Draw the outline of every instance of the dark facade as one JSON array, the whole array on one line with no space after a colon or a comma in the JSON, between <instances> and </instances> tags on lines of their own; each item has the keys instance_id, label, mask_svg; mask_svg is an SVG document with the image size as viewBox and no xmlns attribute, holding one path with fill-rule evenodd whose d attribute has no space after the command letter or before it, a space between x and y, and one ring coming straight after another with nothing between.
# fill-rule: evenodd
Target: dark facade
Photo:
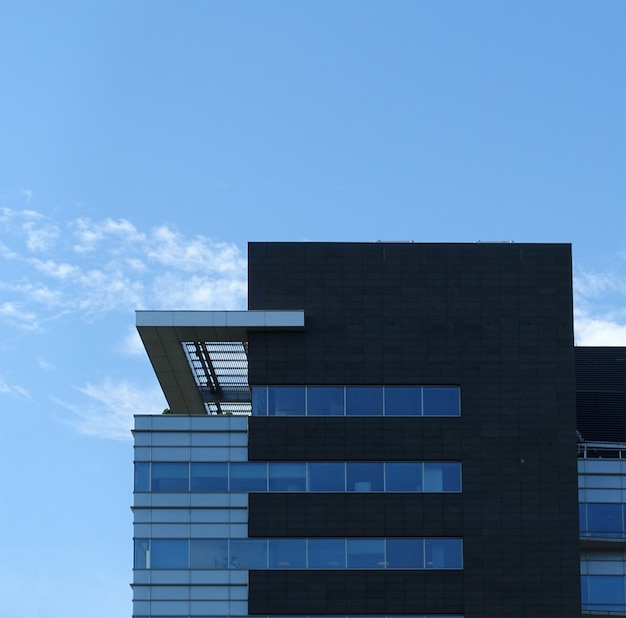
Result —
<instances>
[{"instance_id":1,"label":"dark facade","mask_svg":"<svg viewBox=\"0 0 626 618\"><path fill-rule=\"evenodd\" d=\"M577 426L582 438L589 442L617 442L626 443L626 349L622 347L577 347L575 351L576 367Z\"/></svg>"},{"instance_id":2,"label":"dark facade","mask_svg":"<svg viewBox=\"0 0 626 618\"><path fill-rule=\"evenodd\" d=\"M251 385L460 385L462 415L458 418L301 418L252 416L249 420L249 459L260 461L461 461L463 477L461 494L334 494L262 493L249 495L248 536L270 538L447 536L463 538L463 569L450 571L365 571L251 570L249 574L249 615L463 614L465 618L571 618L580 614L574 365L570 246L557 244L253 243L249 245L249 310L305 310L306 329L293 333L249 333L249 381Z\"/></svg>"}]
</instances>

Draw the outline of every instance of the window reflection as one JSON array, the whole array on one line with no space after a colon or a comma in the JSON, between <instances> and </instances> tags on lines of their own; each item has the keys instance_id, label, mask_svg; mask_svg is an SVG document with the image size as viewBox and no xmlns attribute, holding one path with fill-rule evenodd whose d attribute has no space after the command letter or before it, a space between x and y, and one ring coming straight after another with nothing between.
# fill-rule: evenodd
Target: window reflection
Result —
<instances>
[{"instance_id":1,"label":"window reflection","mask_svg":"<svg viewBox=\"0 0 626 618\"><path fill-rule=\"evenodd\" d=\"M336 416L344 416L344 387L307 387L307 415Z\"/></svg>"},{"instance_id":2,"label":"window reflection","mask_svg":"<svg viewBox=\"0 0 626 618\"><path fill-rule=\"evenodd\" d=\"M191 463L191 492L224 492L228 491L228 463Z\"/></svg>"},{"instance_id":3,"label":"window reflection","mask_svg":"<svg viewBox=\"0 0 626 618\"><path fill-rule=\"evenodd\" d=\"M268 414L279 416L300 416L305 414L305 391L304 387L268 387Z\"/></svg>"},{"instance_id":4,"label":"window reflection","mask_svg":"<svg viewBox=\"0 0 626 618\"><path fill-rule=\"evenodd\" d=\"M385 415L390 416L420 416L422 413L421 409L422 405L421 401L422 389L418 387L385 387Z\"/></svg>"},{"instance_id":5,"label":"window reflection","mask_svg":"<svg viewBox=\"0 0 626 618\"><path fill-rule=\"evenodd\" d=\"M269 463L269 491L302 492L306 491L306 468L304 463Z\"/></svg>"},{"instance_id":6,"label":"window reflection","mask_svg":"<svg viewBox=\"0 0 626 618\"><path fill-rule=\"evenodd\" d=\"M462 568L462 541L459 539L425 539L425 568L429 569L452 568Z\"/></svg>"},{"instance_id":7,"label":"window reflection","mask_svg":"<svg viewBox=\"0 0 626 618\"><path fill-rule=\"evenodd\" d=\"M349 462L347 465L347 488L349 492L359 492L384 491L384 476L382 463L357 463Z\"/></svg>"},{"instance_id":8,"label":"window reflection","mask_svg":"<svg viewBox=\"0 0 626 618\"><path fill-rule=\"evenodd\" d=\"M346 389L346 415L371 416L381 416L383 409L383 391L382 387L366 387L348 386Z\"/></svg>"},{"instance_id":9,"label":"window reflection","mask_svg":"<svg viewBox=\"0 0 626 618\"><path fill-rule=\"evenodd\" d=\"M347 562L348 568L384 568L385 564L384 559L384 541L377 539L347 539Z\"/></svg>"},{"instance_id":10,"label":"window reflection","mask_svg":"<svg viewBox=\"0 0 626 618\"><path fill-rule=\"evenodd\" d=\"M345 551L346 553L345 542L343 539L309 539L308 544L308 564L309 568L331 569L335 568L340 569L345 568L346 564Z\"/></svg>"},{"instance_id":11,"label":"window reflection","mask_svg":"<svg viewBox=\"0 0 626 618\"><path fill-rule=\"evenodd\" d=\"M151 491L156 492L184 492L189 491L189 463L153 463L152 468Z\"/></svg>"},{"instance_id":12,"label":"window reflection","mask_svg":"<svg viewBox=\"0 0 626 618\"><path fill-rule=\"evenodd\" d=\"M422 478L423 470L423 463L398 462L398 463L385 463L386 483L386 492L423 492L423 482Z\"/></svg>"},{"instance_id":13,"label":"window reflection","mask_svg":"<svg viewBox=\"0 0 626 618\"><path fill-rule=\"evenodd\" d=\"M386 543L387 557L387 564L388 568L395 568L424 569L424 539L388 539Z\"/></svg>"},{"instance_id":14,"label":"window reflection","mask_svg":"<svg viewBox=\"0 0 626 618\"><path fill-rule=\"evenodd\" d=\"M337 491L341 492L345 491L345 463L307 463L308 475L308 491L313 492L332 492Z\"/></svg>"},{"instance_id":15,"label":"window reflection","mask_svg":"<svg viewBox=\"0 0 626 618\"><path fill-rule=\"evenodd\" d=\"M286 569L291 569L306 568L306 539L269 539L269 568Z\"/></svg>"},{"instance_id":16,"label":"window reflection","mask_svg":"<svg viewBox=\"0 0 626 618\"><path fill-rule=\"evenodd\" d=\"M150 463L135 463L135 484L134 488L135 492L146 492L150 491L150 484L149 480L150 470Z\"/></svg>"},{"instance_id":17,"label":"window reflection","mask_svg":"<svg viewBox=\"0 0 626 618\"><path fill-rule=\"evenodd\" d=\"M256 491L263 492L267 491L267 465L264 463L243 462L239 463L230 463L230 492L252 492Z\"/></svg>"},{"instance_id":18,"label":"window reflection","mask_svg":"<svg viewBox=\"0 0 626 618\"><path fill-rule=\"evenodd\" d=\"M460 416L460 408L459 389L452 387L423 387L423 412L424 416Z\"/></svg>"}]
</instances>

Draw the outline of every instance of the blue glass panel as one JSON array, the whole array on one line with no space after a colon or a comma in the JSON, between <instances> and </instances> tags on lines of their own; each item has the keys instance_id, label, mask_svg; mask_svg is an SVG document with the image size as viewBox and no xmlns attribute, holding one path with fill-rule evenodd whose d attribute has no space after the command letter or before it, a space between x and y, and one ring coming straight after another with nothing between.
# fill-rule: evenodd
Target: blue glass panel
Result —
<instances>
[{"instance_id":1,"label":"blue glass panel","mask_svg":"<svg viewBox=\"0 0 626 618\"><path fill-rule=\"evenodd\" d=\"M188 550L189 548L189 541L185 539L151 539L150 569L169 569L188 568L189 560Z\"/></svg>"},{"instance_id":2,"label":"blue glass panel","mask_svg":"<svg viewBox=\"0 0 626 618\"><path fill-rule=\"evenodd\" d=\"M420 569L424 569L424 539L388 539L386 542L386 552L387 568L397 568Z\"/></svg>"},{"instance_id":3,"label":"blue glass panel","mask_svg":"<svg viewBox=\"0 0 626 618\"><path fill-rule=\"evenodd\" d=\"M460 389L457 387L424 387L423 392L423 412L424 416L460 416Z\"/></svg>"},{"instance_id":4,"label":"blue glass panel","mask_svg":"<svg viewBox=\"0 0 626 618\"><path fill-rule=\"evenodd\" d=\"M302 569L306 568L306 540L302 539L269 539L269 568L286 569Z\"/></svg>"},{"instance_id":5,"label":"blue glass panel","mask_svg":"<svg viewBox=\"0 0 626 618\"><path fill-rule=\"evenodd\" d=\"M462 541L459 539L425 539L425 568L430 569L457 568L462 568Z\"/></svg>"},{"instance_id":6,"label":"blue glass panel","mask_svg":"<svg viewBox=\"0 0 626 618\"><path fill-rule=\"evenodd\" d=\"M587 522L588 526L587 530L594 535L605 537L617 537L621 536L623 531L622 512L622 504L601 504L589 503L587 506Z\"/></svg>"},{"instance_id":7,"label":"blue glass panel","mask_svg":"<svg viewBox=\"0 0 626 618\"><path fill-rule=\"evenodd\" d=\"M190 544L190 567L200 569L224 569L229 568L228 563L228 541L225 539L191 539Z\"/></svg>"},{"instance_id":8,"label":"blue glass panel","mask_svg":"<svg viewBox=\"0 0 626 618\"><path fill-rule=\"evenodd\" d=\"M307 465L308 475L308 491L314 492L337 491L345 491L345 463L310 463Z\"/></svg>"},{"instance_id":9,"label":"blue glass panel","mask_svg":"<svg viewBox=\"0 0 626 618\"><path fill-rule=\"evenodd\" d=\"M153 492L185 492L189 491L189 463L152 463L152 470L151 488Z\"/></svg>"},{"instance_id":10,"label":"blue glass panel","mask_svg":"<svg viewBox=\"0 0 626 618\"><path fill-rule=\"evenodd\" d=\"M385 387L384 391L385 401L385 415L390 416L420 416L422 413L422 405L421 401L422 389L419 387Z\"/></svg>"},{"instance_id":11,"label":"blue glass panel","mask_svg":"<svg viewBox=\"0 0 626 618\"><path fill-rule=\"evenodd\" d=\"M267 539L245 539L237 540L231 539L230 544L230 562L229 567L235 569L239 568L244 569L267 569Z\"/></svg>"},{"instance_id":12,"label":"blue glass panel","mask_svg":"<svg viewBox=\"0 0 626 618\"><path fill-rule=\"evenodd\" d=\"M347 562L348 568L374 568L372 569L384 568L384 540L380 539L347 539Z\"/></svg>"},{"instance_id":13,"label":"blue glass panel","mask_svg":"<svg viewBox=\"0 0 626 618\"><path fill-rule=\"evenodd\" d=\"M625 581L623 576L587 576L588 594L588 598L587 602L591 608L602 609L609 611L624 611L626 603L625 598Z\"/></svg>"},{"instance_id":14,"label":"blue glass panel","mask_svg":"<svg viewBox=\"0 0 626 618\"><path fill-rule=\"evenodd\" d=\"M267 465L264 463L240 462L242 463L230 463L230 492L251 492L256 491L263 492L267 491Z\"/></svg>"},{"instance_id":15,"label":"blue glass panel","mask_svg":"<svg viewBox=\"0 0 626 618\"><path fill-rule=\"evenodd\" d=\"M354 492L384 491L384 475L382 463L357 463L349 462L347 465L347 491Z\"/></svg>"},{"instance_id":16,"label":"blue glass panel","mask_svg":"<svg viewBox=\"0 0 626 618\"><path fill-rule=\"evenodd\" d=\"M344 387L307 387L307 415L312 416L344 416Z\"/></svg>"},{"instance_id":17,"label":"blue glass panel","mask_svg":"<svg viewBox=\"0 0 626 618\"><path fill-rule=\"evenodd\" d=\"M149 552L149 539L135 539L134 544L134 569L143 569L148 568L149 565L147 564Z\"/></svg>"},{"instance_id":18,"label":"blue glass panel","mask_svg":"<svg viewBox=\"0 0 626 618\"><path fill-rule=\"evenodd\" d=\"M191 463L191 492L228 492L228 463Z\"/></svg>"},{"instance_id":19,"label":"blue glass panel","mask_svg":"<svg viewBox=\"0 0 626 618\"><path fill-rule=\"evenodd\" d=\"M346 565L346 552L345 541L342 539L308 539L308 564L309 568L331 569L343 569Z\"/></svg>"},{"instance_id":20,"label":"blue glass panel","mask_svg":"<svg viewBox=\"0 0 626 618\"><path fill-rule=\"evenodd\" d=\"M456 492L461 490L461 468L459 463L455 462L426 462L424 465L424 492Z\"/></svg>"},{"instance_id":21,"label":"blue glass panel","mask_svg":"<svg viewBox=\"0 0 626 618\"><path fill-rule=\"evenodd\" d=\"M146 492L150 491L150 484L149 480L150 468L150 463L135 463L135 481L134 492Z\"/></svg>"},{"instance_id":22,"label":"blue glass panel","mask_svg":"<svg viewBox=\"0 0 626 618\"><path fill-rule=\"evenodd\" d=\"M259 415L263 416L267 415L267 387L263 386L263 387L251 387L252 407L252 415Z\"/></svg>"},{"instance_id":23,"label":"blue glass panel","mask_svg":"<svg viewBox=\"0 0 626 618\"><path fill-rule=\"evenodd\" d=\"M423 491L422 475L423 467L423 463L413 463L404 462L400 463L385 463L386 485L386 492L419 492Z\"/></svg>"},{"instance_id":24,"label":"blue glass panel","mask_svg":"<svg viewBox=\"0 0 626 618\"><path fill-rule=\"evenodd\" d=\"M269 487L270 491L294 492L302 492L306 491L306 467L304 463L279 462L281 463L269 463Z\"/></svg>"},{"instance_id":25,"label":"blue glass panel","mask_svg":"<svg viewBox=\"0 0 626 618\"><path fill-rule=\"evenodd\" d=\"M285 416L298 416L305 415L305 387L268 387L269 402L268 415Z\"/></svg>"},{"instance_id":26,"label":"blue glass panel","mask_svg":"<svg viewBox=\"0 0 626 618\"><path fill-rule=\"evenodd\" d=\"M350 387L346 387L346 415L369 416L380 416L383 412L383 391L382 387L359 387L354 386Z\"/></svg>"}]
</instances>

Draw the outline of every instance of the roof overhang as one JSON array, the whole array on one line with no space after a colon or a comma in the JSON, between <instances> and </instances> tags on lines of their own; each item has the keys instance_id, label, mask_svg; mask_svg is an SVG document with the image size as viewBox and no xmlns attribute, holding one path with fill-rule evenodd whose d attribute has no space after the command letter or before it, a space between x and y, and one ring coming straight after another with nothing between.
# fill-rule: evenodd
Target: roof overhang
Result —
<instances>
[{"instance_id":1,"label":"roof overhang","mask_svg":"<svg viewBox=\"0 0 626 618\"><path fill-rule=\"evenodd\" d=\"M207 414L211 404L217 406L217 413L221 412L221 404L250 403L250 395L247 376L247 349L248 333L264 331L296 331L304 329L304 311L136 311L136 326L172 413L181 414Z\"/></svg>"}]
</instances>

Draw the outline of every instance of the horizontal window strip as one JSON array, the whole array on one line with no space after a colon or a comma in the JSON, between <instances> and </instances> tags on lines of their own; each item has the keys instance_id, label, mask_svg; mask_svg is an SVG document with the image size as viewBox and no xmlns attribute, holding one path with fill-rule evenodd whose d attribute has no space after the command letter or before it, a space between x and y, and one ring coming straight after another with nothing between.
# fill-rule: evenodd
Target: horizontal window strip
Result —
<instances>
[{"instance_id":1,"label":"horizontal window strip","mask_svg":"<svg viewBox=\"0 0 626 618\"><path fill-rule=\"evenodd\" d=\"M212 493L227 492L383 492L436 493L461 492L461 462L431 462L210 462L136 462L135 467L135 492L208 492Z\"/></svg>"},{"instance_id":2,"label":"horizontal window strip","mask_svg":"<svg viewBox=\"0 0 626 618\"><path fill-rule=\"evenodd\" d=\"M326 570L345 569L463 569L463 543L461 538L403 538L399 539L365 538L340 539L336 538L294 539L135 539L134 569L244 569L322 569Z\"/></svg>"},{"instance_id":3,"label":"horizontal window strip","mask_svg":"<svg viewBox=\"0 0 626 618\"><path fill-rule=\"evenodd\" d=\"M428 386L260 386L252 387L252 416L270 416L461 416L460 387L455 385Z\"/></svg>"}]
</instances>

